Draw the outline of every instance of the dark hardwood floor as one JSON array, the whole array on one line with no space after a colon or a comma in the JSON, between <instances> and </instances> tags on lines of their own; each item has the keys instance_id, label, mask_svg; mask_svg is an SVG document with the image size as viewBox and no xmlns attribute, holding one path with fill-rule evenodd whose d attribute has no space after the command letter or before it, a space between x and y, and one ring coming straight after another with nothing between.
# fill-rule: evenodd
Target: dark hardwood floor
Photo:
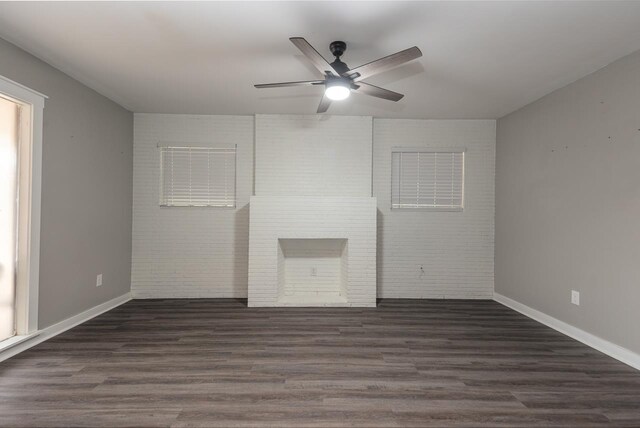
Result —
<instances>
[{"instance_id":1,"label":"dark hardwood floor","mask_svg":"<svg viewBox=\"0 0 640 428\"><path fill-rule=\"evenodd\" d=\"M640 427L640 372L631 368L492 301L384 300L374 309L320 308L247 308L240 300L134 300L0 364L0 426L33 426L173 426L315 426L512 427L560 426L567 427L615 426Z\"/></svg>"}]
</instances>

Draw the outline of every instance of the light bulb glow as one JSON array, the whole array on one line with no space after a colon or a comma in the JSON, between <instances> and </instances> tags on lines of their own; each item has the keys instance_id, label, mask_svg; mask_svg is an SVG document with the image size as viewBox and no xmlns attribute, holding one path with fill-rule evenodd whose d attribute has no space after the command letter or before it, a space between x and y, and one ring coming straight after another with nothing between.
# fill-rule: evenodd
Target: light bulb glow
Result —
<instances>
[{"instance_id":1,"label":"light bulb glow","mask_svg":"<svg viewBox=\"0 0 640 428\"><path fill-rule=\"evenodd\" d=\"M326 87L325 94L328 98L335 101L344 100L350 96L350 90L348 87L338 84L334 84Z\"/></svg>"}]
</instances>

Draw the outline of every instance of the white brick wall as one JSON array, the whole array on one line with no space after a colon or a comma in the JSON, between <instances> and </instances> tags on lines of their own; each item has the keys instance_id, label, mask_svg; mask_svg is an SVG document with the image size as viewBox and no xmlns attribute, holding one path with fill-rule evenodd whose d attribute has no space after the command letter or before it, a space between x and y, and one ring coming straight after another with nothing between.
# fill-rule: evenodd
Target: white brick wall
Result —
<instances>
[{"instance_id":1,"label":"white brick wall","mask_svg":"<svg viewBox=\"0 0 640 428\"><path fill-rule=\"evenodd\" d=\"M134 114L134 180L133 205L132 292L135 298L174 297L247 297L249 199L252 193L253 179L253 144L254 122L251 116L215 116ZM157 145L158 141L202 143L237 144L237 173L236 188L237 204L235 209L217 208L169 207L159 208L159 155Z\"/></svg>"},{"instance_id":2,"label":"white brick wall","mask_svg":"<svg viewBox=\"0 0 640 428\"><path fill-rule=\"evenodd\" d=\"M256 115L256 143L255 194L259 196L371 196L372 140L372 117L320 116Z\"/></svg>"},{"instance_id":3,"label":"white brick wall","mask_svg":"<svg viewBox=\"0 0 640 428\"><path fill-rule=\"evenodd\" d=\"M278 238L300 239L331 238L348 240L348 272L347 301L346 306L375 306L376 300L376 199L368 197L325 197L321 198L307 197L268 197L256 196L251 198L251 225L249 255L249 306L279 306L278 297ZM312 300L305 303L313 306Z\"/></svg>"},{"instance_id":4,"label":"white brick wall","mask_svg":"<svg viewBox=\"0 0 640 428\"><path fill-rule=\"evenodd\" d=\"M494 187L495 165L495 120L415 120L375 119L374 124L374 155L373 186L378 202L378 297L395 298L492 298L494 279ZM391 210L391 148L402 147L466 147L465 160L465 208L463 212L439 212Z\"/></svg>"},{"instance_id":5,"label":"white brick wall","mask_svg":"<svg viewBox=\"0 0 640 428\"><path fill-rule=\"evenodd\" d=\"M134 142L134 196L132 290L135 297L246 297L248 277L249 203L253 182L254 118L245 116L205 116L136 114ZM490 298L493 292L494 182L495 121L438 121L375 119L373 125L374 195L378 197L378 297ZM323 192L334 195L337 188L352 196L369 196L371 189L371 118L350 117L278 116L257 116L256 138L267 142L269 148L261 157L276 163L257 168L256 189L262 185L263 191L305 193L313 183L323 185ZM216 142L237 144L237 209L200 208L162 208L158 206L159 177L157 141ZM466 146L465 212L411 212L390 210L390 186L391 146ZM290 155L299 157L306 153L302 167L279 176L276 165ZM320 174L322 181L314 181L313 174ZM282 144L278 136L289 135ZM422 264L425 274L419 273Z\"/></svg>"}]
</instances>

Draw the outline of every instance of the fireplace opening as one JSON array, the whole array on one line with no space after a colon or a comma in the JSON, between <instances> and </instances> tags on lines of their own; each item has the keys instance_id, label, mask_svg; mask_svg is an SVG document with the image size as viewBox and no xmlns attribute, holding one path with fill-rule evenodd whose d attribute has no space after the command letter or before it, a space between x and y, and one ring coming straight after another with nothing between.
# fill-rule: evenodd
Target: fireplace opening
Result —
<instances>
[{"instance_id":1,"label":"fireplace opening","mask_svg":"<svg viewBox=\"0 0 640 428\"><path fill-rule=\"evenodd\" d=\"M343 239L322 238L320 239L278 239L278 302L283 305L312 306L338 304L345 304L348 300L347 292L348 286L348 239Z\"/></svg>"}]
</instances>

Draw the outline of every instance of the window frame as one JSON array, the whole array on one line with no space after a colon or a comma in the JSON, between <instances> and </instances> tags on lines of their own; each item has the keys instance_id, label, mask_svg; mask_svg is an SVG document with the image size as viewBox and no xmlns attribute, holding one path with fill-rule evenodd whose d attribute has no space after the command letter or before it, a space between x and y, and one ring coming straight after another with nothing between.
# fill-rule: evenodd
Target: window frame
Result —
<instances>
[{"instance_id":1,"label":"window frame","mask_svg":"<svg viewBox=\"0 0 640 428\"><path fill-rule=\"evenodd\" d=\"M1 350L14 346L38 333L38 308L39 286L40 248L42 166L43 128L43 112L47 96L5 77L0 75L0 95L17 103L22 107L20 139L19 143L18 192L17 271L15 301L16 335L2 342Z\"/></svg>"},{"instance_id":2,"label":"window frame","mask_svg":"<svg viewBox=\"0 0 640 428\"><path fill-rule=\"evenodd\" d=\"M390 210L396 212L425 212L463 212L465 209L465 188L466 166L466 156L467 148L458 146L444 146L432 147L428 146L410 147L399 146L401 147L391 147L390 158L390 191L389 195L390 201ZM394 178L393 158L395 153L446 153L453 154L458 153L462 154L461 201L460 206L432 206L410 207L404 207L394 206L394 195L393 176Z\"/></svg>"},{"instance_id":3,"label":"window frame","mask_svg":"<svg viewBox=\"0 0 640 428\"><path fill-rule=\"evenodd\" d=\"M158 205L162 208L202 208L227 209L235 210L237 206L237 144L221 144L199 143L171 142L160 142L157 144L158 150L159 180ZM166 203L164 196L164 176L163 153L163 149L170 149L168 148L183 149L193 149L234 150L234 165L233 188L233 205L219 205L199 203L185 204Z\"/></svg>"}]
</instances>

